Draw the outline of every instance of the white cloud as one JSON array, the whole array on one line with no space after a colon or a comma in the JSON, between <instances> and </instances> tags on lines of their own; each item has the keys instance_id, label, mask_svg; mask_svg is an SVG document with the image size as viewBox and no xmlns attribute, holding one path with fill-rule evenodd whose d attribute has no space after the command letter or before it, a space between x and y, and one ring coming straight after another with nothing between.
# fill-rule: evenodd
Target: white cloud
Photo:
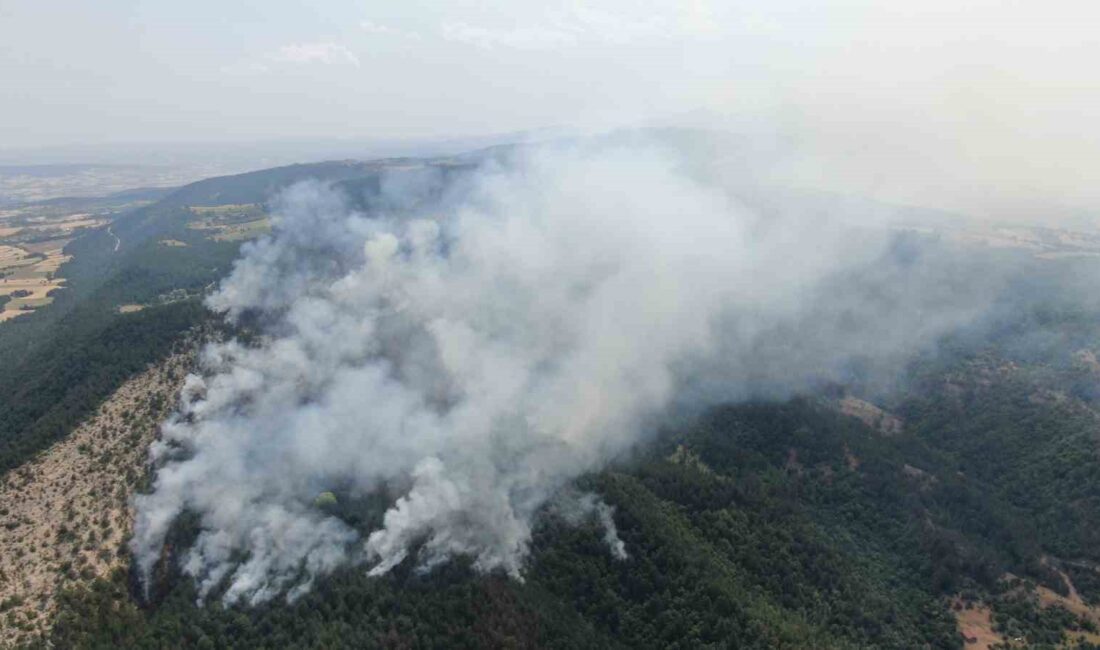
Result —
<instances>
[{"instance_id":1,"label":"white cloud","mask_svg":"<svg viewBox=\"0 0 1100 650\"><path fill-rule=\"evenodd\" d=\"M489 50L498 48L539 50L557 48L576 44L579 40L579 35L573 31L552 26L517 27L505 29L494 29L461 22L444 24L441 29L441 35L446 40L470 45Z\"/></svg>"},{"instance_id":2,"label":"white cloud","mask_svg":"<svg viewBox=\"0 0 1100 650\"><path fill-rule=\"evenodd\" d=\"M270 73L271 69L269 65L256 61L243 60L220 67L220 71L224 74L232 76L242 76L261 75Z\"/></svg>"},{"instance_id":3,"label":"white cloud","mask_svg":"<svg viewBox=\"0 0 1100 650\"><path fill-rule=\"evenodd\" d=\"M422 36L418 33L397 28L387 25L378 23L368 20L360 21L360 27L364 32L372 35L402 39L415 40L422 40Z\"/></svg>"},{"instance_id":4,"label":"white cloud","mask_svg":"<svg viewBox=\"0 0 1100 650\"><path fill-rule=\"evenodd\" d=\"M360 62L357 56L345 46L329 42L316 42L314 43L297 43L286 45L268 56L270 60L283 63L304 64L317 63L327 65L350 65L358 67Z\"/></svg>"},{"instance_id":5,"label":"white cloud","mask_svg":"<svg viewBox=\"0 0 1100 650\"><path fill-rule=\"evenodd\" d=\"M492 26L461 21L444 23L439 30L444 40L472 45L485 49L509 49L546 50L586 44L607 44L620 45L640 41L671 38L685 35L685 30L697 35L709 32L710 26L701 30L698 12L681 10L674 13L655 11L637 15L578 6L574 6L564 10L548 12L534 21L508 26Z\"/></svg>"},{"instance_id":6,"label":"white cloud","mask_svg":"<svg viewBox=\"0 0 1100 650\"><path fill-rule=\"evenodd\" d=\"M360 66L360 59L346 46L329 42L312 42L310 43L294 43L283 46L277 50L255 58L246 58L220 67L222 74L232 76L257 76L275 73L282 67L316 64L335 66Z\"/></svg>"}]
</instances>

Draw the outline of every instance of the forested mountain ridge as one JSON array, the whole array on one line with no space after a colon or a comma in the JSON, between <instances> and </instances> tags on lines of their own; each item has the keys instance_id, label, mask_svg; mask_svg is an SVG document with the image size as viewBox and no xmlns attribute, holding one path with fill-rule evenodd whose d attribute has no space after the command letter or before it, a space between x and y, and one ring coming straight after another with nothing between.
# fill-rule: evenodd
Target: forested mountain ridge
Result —
<instances>
[{"instance_id":1,"label":"forested mountain ridge","mask_svg":"<svg viewBox=\"0 0 1100 650\"><path fill-rule=\"evenodd\" d=\"M4 609L2 643L28 642L48 632L56 610L57 596L66 587L85 583L97 577L105 577L118 567L125 567L126 555L120 553L131 530L131 500L133 492L144 480L143 469L148 446L155 438L158 424L173 408L174 397L193 363L197 338L177 341L170 357L123 383L104 403L68 436L0 479L0 501L3 505L0 530L0 600Z\"/></svg>"},{"instance_id":2,"label":"forested mountain ridge","mask_svg":"<svg viewBox=\"0 0 1100 650\"><path fill-rule=\"evenodd\" d=\"M1036 477L1056 495L1095 488L1080 473L1096 471L1095 439L1081 439L1091 407L1078 397L1044 398L1089 370L1080 365L1012 361L993 348L961 358L932 360L913 370L914 392L891 407L903 425L892 435L842 412L841 394L717 408L693 421L671 427L635 458L581 481L615 508L615 520L630 557L618 562L609 556L596 522L575 529L549 514L542 520L523 584L500 576L478 576L463 566L445 567L423 576L406 567L385 578L368 578L360 567L343 570L291 606L279 601L255 607L194 606L194 586L167 563L150 605L143 605L129 572L66 591L52 638L56 647L688 647L968 647L961 632L973 633L973 616L986 617L996 638L1027 647L1054 647L1096 637L1096 611L1074 604L1071 592L1094 604L1099 596L1095 552L1087 544L1093 528L1064 517L1032 491L1010 489ZM1031 427L1044 428L1040 442L1076 453L1075 472L1059 474L1051 456L1017 449ZM946 436L945 422L970 423L964 436ZM1048 530L1034 523L1055 516L1062 528ZM186 546L191 531L181 528L172 544ZM976 457L968 446L980 444L984 452Z\"/></svg>"},{"instance_id":3,"label":"forested mountain ridge","mask_svg":"<svg viewBox=\"0 0 1100 650\"><path fill-rule=\"evenodd\" d=\"M167 564L150 606L141 605L127 574L66 593L53 642L74 647L703 647L964 647L969 612L988 616L995 636L1018 647L1053 647L1096 639L1096 610L1076 606L1067 596L1075 589L1089 603L1097 600L1094 551L1071 557L1055 557L1044 529L1033 525L1033 509L981 477L982 471L951 450L929 444L920 431L931 424L911 409L902 432L891 437L844 413L832 396L719 408L666 431L636 458L581 481L615 508L615 520L630 558L618 562L609 555L596 521L576 529L548 514L541 522L523 584L500 576L479 576L462 566L445 567L423 576L408 566L385 578L368 578L360 567L343 570L295 603L224 607L215 601L196 608L194 586ZM984 383L987 358L962 362L945 376L955 385L998 392ZM1036 420L1061 418L1065 404L1026 400L1020 407ZM997 444L1009 443L1014 433L999 421L970 433ZM192 531L179 529L172 544L185 546ZM1007 393L985 398L1010 403L1016 396ZM1023 481L1028 470L1012 474Z\"/></svg>"},{"instance_id":4,"label":"forested mountain ridge","mask_svg":"<svg viewBox=\"0 0 1100 650\"><path fill-rule=\"evenodd\" d=\"M26 602L0 602L0 629L42 630L46 636L27 644L69 648L164 647L704 647L959 648L986 622L991 640L1021 647L1053 647L1099 641L1100 568L1099 508L1100 308L1069 306L1054 289L1065 271L1042 275L1052 265L1091 264L1090 260L1036 261L1024 302L1008 304L994 321L948 338L912 362L897 386L827 386L790 399L723 405L670 423L633 455L579 482L609 503L629 558L612 559L597 521L570 526L549 510L541 517L522 583L497 574L479 575L463 561L418 573L410 560L385 577L368 577L362 565L342 569L293 604L278 600L254 607L221 605L216 592L199 607L195 586L175 562L194 537L197 523L185 519L174 531L147 598L117 533L62 540L82 556L113 555L115 571L107 576L68 566L48 626L27 614ZM273 191L309 177L336 183L353 207L368 212L387 201L381 174L386 168L429 170L427 180L444 184L467 171L468 160L399 161L341 162L297 166L194 183L73 242L72 285L50 308L0 327L0 350L16 362L0 371L0 468L13 478L35 457L71 432L133 375L157 367L200 324L214 337L222 326L199 303L208 288L228 271L243 241L264 229ZM372 504L338 493L333 511L366 534L378 513ZM150 437L169 396L140 410L141 435ZM132 454L121 472L144 473L143 454Z\"/></svg>"},{"instance_id":5,"label":"forested mountain ridge","mask_svg":"<svg viewBox=\"0 0 1100 650\"><path fill-rule=\"evenodd\" d=\"M10 469L61 437L126 378L160 357L172 340L207 317L196 298L227 273L243 241L257 233L237 229L236 213L203 218L202 208L225 204L234 209L255 209L259 214L251 223L263 220L267 202L280 190L299 181L339 182L357 178L356 195L360 199L378 190L378 176L391 165L408 165L408 160L391 161L361 162L348 161L297 165L196 182L168 194L156 202L119 216L110 226L76 238L64 251L73 257L61 270L69 282L47 309L0 324L0 395L7 397L0 405L0 471ZM119 308L130 305L142 308L141 313L119 313Z\"/></svg>"}]
</instances>

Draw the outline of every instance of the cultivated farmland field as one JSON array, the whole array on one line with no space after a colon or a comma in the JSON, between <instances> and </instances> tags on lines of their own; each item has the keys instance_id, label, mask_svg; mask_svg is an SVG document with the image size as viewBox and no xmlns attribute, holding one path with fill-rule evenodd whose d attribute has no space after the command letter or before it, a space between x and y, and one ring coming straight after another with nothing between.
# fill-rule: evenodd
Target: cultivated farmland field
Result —
<instances>
[{"instance_id":1,"label":"cultivated farmland field","mask_svg":"<svg viewBox=\"0 0 1100 650\"><path fill-rule=\"evenodd\" d=\"M216 241L242 241L255 238L270 232L271 226L268 216L260 204L229 204L217 206L189 208L196 217L188 223L188 227L206 233L208 237Z\"/></svg>"},{"instance_id":2,"label":"cultivated farmland field","mask_svg":"<svg viewBox=\"0 0 1100 650\"><path fill-rule=\"evenodd\" d=\"M0 211L0 323L31 312L53 301L52 293L64 287L66 279L59 274L60 267L72 257L64 252L66 245L76 237L87 231L108 226L118 210L114 208L89 210L82 204L58 205L48 204L34 204Z\"/></svg>"}]
</instances>

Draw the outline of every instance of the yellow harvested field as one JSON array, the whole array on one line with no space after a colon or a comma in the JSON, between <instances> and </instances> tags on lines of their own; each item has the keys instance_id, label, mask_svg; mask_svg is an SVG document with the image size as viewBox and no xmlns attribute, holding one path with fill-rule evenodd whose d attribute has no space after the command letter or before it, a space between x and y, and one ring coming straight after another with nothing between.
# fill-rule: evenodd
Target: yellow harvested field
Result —
<instances>
[{"instance_id":1,"label":"yellow harvested field","mask_svg":"<svg viewBox=\"0 0 1100 650\"><path fill-rule=\"evenodd\" d=\"M199 218L188 223L188 227L195 230L206 231L208 237L217 241L240 241L254 238L270 232L271 224L261 204L227 204L218 206L190 207L191 212Z\"/></svg>"},{"instance_id":2,"label":"yellow harvested field","mask_svg":"<svg viewBox=\"0 0 1100 650\"><path fill-rule=\"evenodd\" d=\"M263 218L244 222L224 224L208 220L193 222L187 226L192 229L211 232L209 237L217 241L240 241L258 237L271 232L271 225L269 219Z\"/></svg>"},{"instance_id":3,"label":"yellow harvested field","mask_svg":"<svg viewBox=\"0 0 1100 650\"><path fill-rule=\"evenodd\" d=\"M49 253L46 259L35 265L34 271L38 273L49 274L56 272L60 266L69 260L72 256L65 255L58 251Z\"/></svg>"},{"instance_id":4,"label":"yellow harvested field","mask_svg":"<svg viewBox=\"0 0 1100 650\"><path fill-rule=\"evenodd\" d=\"M69 218L62 221L53 223L53 225L61 226L71 230L78 228L93 228L108 224L108 222L102 219L88 218Z\"/></svg>"},{"instance_id":5,"label":"yellow harvested field","mask_svg":"<svg viewBox=\"0 0 1100 650\"><path fill-rule=\"evenodd\" d=\"M72 237L77 230L101 227L110 223L107 219L93 217L86 214L79 214L60 217L45 216L26 219L16 223L8 224L12 228L19 226L21 231L30 231L37 234L59 239Z\"/></svg>"},{"instance_id":6,"label":"yellow harvested field","mask_svg":"<svg viewBox=\"0 0 1100 650\"><path fill-rule=\"evenodd\" d=\"M23 244L19 244L19 247L31 253L35 253L45 255L55 253L59 254L66 244L71 240L68 238L59 238L45 241Z\"/></svg>"},{"instance_id":7,"label":"yellow harvested field","mask_svg":"<svg viewBox=\"0 0 1100 650\"><path fill-rule=\"evenodd\" d=\"M227 226L221 229L213 238L217 241L240 241L259 237L270 232L271 228L269 220L265 218L234 225Z\"/></svg>"},{"instance_id":8,"label":"yellow harvested field","mask_svg":"<svg viewBox=\"0 0 1100 650\"><path fill-rule=\"evenodd\" d=\"M60 267L72 258L62 251L78 231L107 224L110 220L87 213L61 214L42 213L26 208L0 214L0 296L11 297L0 309L0 323L29 313L52 302L51 292L63 287L65 280L57 275Z\"/></svg>"},{"instance_id":9,"label":"yellow harvested field","mask_svg":"<svg viewBox=\"0 0 1100 650\"><path fill-rule=\"evenodd\" d=\"M21 248L13 246L0 244L0 270L23 266L34 263L34 258Z\"/></svg>"},{"instance_id":10,"label":"yellow harvested field","mask_svg":"<svg viewBox=\"0 0 1100 650\"><path fill-rule=\"evenodd\" d=\"M64 247L81 232L109 224L111 220L103 214L80 212L67 214L63 211L33 206L0 212L0 296L12 296L0 309L0 323L28 313L53 302L48 293L63 286L64 279L56 276L61 266L72 258L63 253ZM13 296L17 292L30 292L25 295Z\"/></svg>"},{"instance_id":11,"label":"yellow harvested field","mask_svg":"<svg viewBox=\"0 0 1100 650\"><path fill-rule=\"evenodd\" d=\"M163 246L172 247L186 247L189 245L187 243L179 240L171 239L164 239L157 242Z\"/></svg>"},{"instance_id":12,"label":"yellow harvested field","mask_svg":"<svg viewBox=\"0 0 1100 650\"><path fill-rule=\"evenodd\" d=\"M36 279L20 280L5 279L0 281L0 295L10 295L17 291L30 292L30 295L14 299L25 302L46 299L49 291L60 286L60 283Z\"/></svg>"},{"instance_id":13,"label":"yellow harvested field","mask_svg":"<svg viewBox=\"0 0 1100 650\"><path fill-rule=\"evenodd\" d=\"M142 310L145 308L144 305L136 304L125 304L119 306L118 309L119 312L124 314L137 312Z\"/></svg>"},{"instance_id":14,"label":"yellow harvested field","mask_svg":"<svg viewBox=\"0 0 1100 650\"><path fill-rule=\"evenodd\" d=\"M60 266L69 260L70 256L64 255L56 242L51 242L53 247L34 256L21 249L15 249L25 255L18 264L9 264L7 268L8 275L0 279L0 295L13 297L3 307L0 316L0 323L28 313L34 309L49 304L54 300L49 293L64 286L65 279L54 275ZM20 296L13 296L18 292ZM16 248L9 246L5 248Z\"/></svg>"},{"instance_id":15,"label":"yellow harvested field","mask_svg":"<svg viewBox=\"0 0 1100 650\"><path fill-rule=\"evenodd\" d=\"M260 211L262 208L260 204L254 203L246 204L227 204L215 206L193 206L189 208L194 214L201 215L221 215L233 213L241 213L249 211Z\"/></svg>"},{"instance_id":16,"label":"yellow harvested field","mask_svg":"<svg viewBox=\"0 0 1100 650\"><path fill-rule=\"evenodd\" d=\"M0 482L0 584L0 602L9 602L7 610L0 614L0 647L18 647L43 637L50 630L59 590L84 584L124 567L125 559L117 553L130 534L133 514L129 499L142 478L148 444L154 439L157 427L172 405L192 360L191 354L178 355L124 383L91 417L65 438L22 466L7 473ZM160 407L153 407L153 395L161 395Z\"/></svg>"},{"instance_id":17,"label":"yellow harvested field","mask_svg":"<svg viewBox=\"0 0 1100 650\"><path fill-rule=\"evenodd\" d=\"M49 228L50 230L59 229L70 231L80 228L92 228L99 227L108 223L109 221L86 214L75 214L62 217L35 217L27 220L28 227L39 229Z\"/></svg>"}]
</instances>

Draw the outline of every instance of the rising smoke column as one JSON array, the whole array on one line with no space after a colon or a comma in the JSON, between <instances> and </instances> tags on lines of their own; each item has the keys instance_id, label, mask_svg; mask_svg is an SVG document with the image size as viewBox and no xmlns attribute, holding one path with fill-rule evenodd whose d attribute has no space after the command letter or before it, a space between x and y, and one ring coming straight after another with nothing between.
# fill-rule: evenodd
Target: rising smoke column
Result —
<instances>
[{"instance_id":1,"label":"rising smoke column","mask_svg":"<svg viewBox=\"0 0 1100 650\"><path fill-rule=\"evenodd\" d=\"M873 336L889 341L887 353L902 354L969 314L964 308L917 332L911 305L921 305L920 288L892 278L886 287L899 292L882 310L881 287L865 302L856 281L891 252L887 230L843 227L819 215L758 215L718 187L685 177L674 160L648 147L545 149L483 171L461 197L419 217L356 214L331 190L317 184L297 186L280 198L273 235L251 245L207 305L231 319L255 313L265 325L263 342L249 347L233 341L209 345L151 456L158 467L152 493L138 497L133 549L142 573L148 577L174 519L186 510L198 515L202 531L183 559L183 570L198 581L202 597L227 580L226 601L262 602L284 592L292 598L343 563L364 563L371 574L385 573L413 553L425 569L462 554L479 570L521 574L536 513L580 475L600 468L636 443L698 373L711 375L704 400L744 397L756 386L793 391L841 366ZM385 489L398 493L379 527L364 537L314 504L318 494L336 488L357 496ZM607 505L583 495L574 506L608 525L607 541L616 557L626 557Z\"/></svg>"}]
</instances>

